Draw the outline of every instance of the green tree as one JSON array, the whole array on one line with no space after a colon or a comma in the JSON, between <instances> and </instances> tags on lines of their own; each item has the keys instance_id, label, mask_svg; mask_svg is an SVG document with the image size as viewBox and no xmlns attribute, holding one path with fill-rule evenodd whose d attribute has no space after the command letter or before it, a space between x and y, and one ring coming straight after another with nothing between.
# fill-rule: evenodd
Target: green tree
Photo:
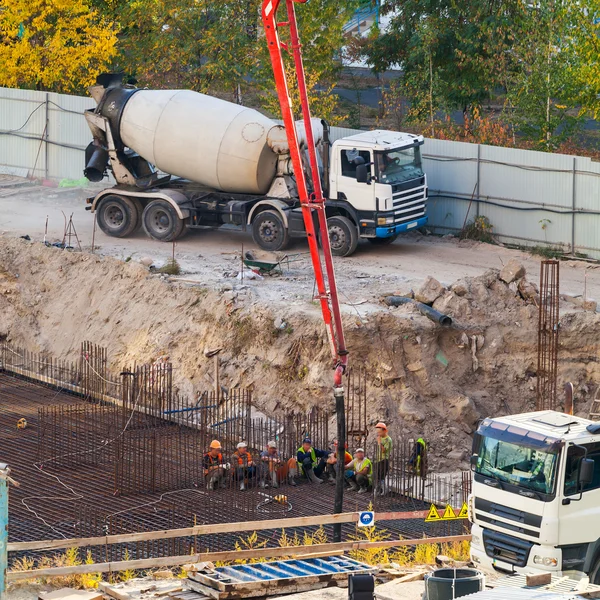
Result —
<instances>
[{"instance_id":1,"label":"green tree","mask_svg":"<svg viewBox=\"0 0 600 600\"><path fill-rule=\"evenodd\" d=\"M312 0L304 4L296 4L299 33L302 43L303 59L312 114L333 122L339 120L336 110L338 105L337 96L332 93L334 87L337 82L342 66L340 58L342 49L347 41L344 34L344 27L358 6L358 0L348 0L344 2L337 0ZM264 108L274 115L279 115L280 111L274 83L270 58L264 37L261 35L254 79L262 93L262 101ZM296 116L300 118L299 98L295 91L295 78L293 70L293 60L290 55L286 61L288 72L288 83ZM290 41L287 28L281 26L279 33L284 42ZM285 16L285 5L281 2L280 15Z\"/></svg>"},{"instance_id":2,"label":"green tree","mask_svg":"<svg viewBox=\"0 0 600 600\"><path fill-rule=\"evenodd\" d=\"M99 73L106 69L115 53L116 35L114 25L107 19L102 17L84 0L6 0L0 8L0 86L28 88L70 93L83 92Z\"/></svg>"},{"instance_id":3,"label":"green tree","mask_svg":"<svg viewBox=\"0 0 600 600\"><path fill-rule=\"evenodd\" d=\"M466 114L481 104L505 78L506 68L503 54L509 46L513 17L521 5L520 0L475 0L468 2L457 0L391 0L384 5L386 11L393 14L389 29L367 47L364 54L374 71L380 73L392 67L400 67L404 74L404 91L411 104L410 116L415 120L433 122L438 111L460 109Z\"/></svg>"},{"instance_id":4,"label":"green tree","mask_svg":"<svg viewBox=\"0 0 600 600\"><path fill-rule=\"evenodd\" d=\"M187 0L133 0L120 9L120 20L123 31L119 45L120 52L119 66L138 80L140 84L158 88L177 87L188 88L203 92L223 91L234 96L238 85L244 85L255 63L259 14L258 0L231 0L220 2L200 0L191 3Z\"/></svg>"},{"instance_id":5,"label":"green tree","mask_svg":"<svg viewBox=\"0 0 600 600\"><path fill-rule=\"evenodd\" d=\"M587 113L598 114L598 104L597 95L600 89L598 26L593 23L599 7L598 0L546 0L528 6L521 25L521 31L527 31L529 35L516 37L511 52L511 66L507 89L507 96L514 110L515 120L521 133L538 144L540 148L551 150L579 129Z\"/></svg>"}]
</instances>

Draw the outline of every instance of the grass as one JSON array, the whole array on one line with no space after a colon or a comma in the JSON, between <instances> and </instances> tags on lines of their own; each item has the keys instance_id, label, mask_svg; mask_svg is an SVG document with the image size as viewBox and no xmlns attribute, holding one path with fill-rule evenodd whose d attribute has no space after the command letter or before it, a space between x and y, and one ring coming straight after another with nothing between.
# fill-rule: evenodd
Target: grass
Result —
<instances>
[{"instance_id":1,"label":"grass","mask_svg":"<svg viewBox=\"0 0 600 600\"><path fill-rule=\"evenodd\" d=\"M538 245L531 247L523 247L522 249L530 253L535 256L540 256L547 259L559 259L564 255L564 251L560 247L550 246L546 246Z\"/></svg>"},{"instance_id":2,"label":"grass","mask_svg":"<svg viewBox=\"0 0 600 600\"><path fill-rule=\"evenodd\" d=\"M486 216L479 216L467 224L465 226L459 235L460 239L469 239L492 244L496 243L493 233L493 226Z\"/></svg>"},{"instance_id":3,"label":"grass","mask_svg":"<svg viewBox=\"0 0 600 600\"><path fill-rule=\"evenodd\" d=\"M156 270L156 272L161 273L172 275L181 275L181 268L179 264L176 259L170 258L163 266Z\"/></svg>"}]
</instances>

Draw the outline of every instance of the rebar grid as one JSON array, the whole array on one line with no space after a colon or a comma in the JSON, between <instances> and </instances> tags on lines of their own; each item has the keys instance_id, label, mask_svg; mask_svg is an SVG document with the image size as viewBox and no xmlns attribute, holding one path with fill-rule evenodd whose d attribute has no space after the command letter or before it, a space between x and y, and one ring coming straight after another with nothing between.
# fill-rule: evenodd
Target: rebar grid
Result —
<instances>
[{"instance_id":1,"label":"rebar grid","mask_svg":"<svg viewBox=\"0 0 600 600\"><path fill-rule=\"evenodd\" d=\"M536 410L554 410L557 406L557 376L558 354L559 326L559 261L555 260L541 261L540 280L540 294L538 328L538 349Z\"/></svg>"},{"instance_id":2,"label":"rebar grid","mask_svg":"<svg viewBox=\"0 0 600 600\"><path fill-rule=\"evenodd\" d=\"M248 479L242 492L239 481L226 476L223 489L207 491L201 461L211 439L220 439L227 462L239 440L246 440L255 462L270 439L277 442L283 461L295 455L303 437L309 434L315 446L326 450L330 444L329 427L335 416L316 408L305 413L281 411L267 415L253 407L249 390L231 390L227 393L202 392L192 401L172 393L172 366L166 361L126 369L118 376L111 375L106 368L106 351L91 344L82 346L81 360L72 364L24 352L4 344L0 349L4 374L0 372L0 428L3 438L2 459L10 464L22 485L11 494L10 539L20 541L112 533L155 530L194 525L329 514L333 505L334 486L326 483L316 486L304 482L293 488L284 481L278 489L261 487L259 475ZM418 474L411 463L414 445L397 439L385 480L385 495L346 493L344 511L366 510L372 502L377 510L423 510L431 501L447 500L457 508L466 497L465 480L456 484L428 474L425 461ZM123 557L126 550L132 558L171 554L192 548L216 550L231 549L239 535L226 534L135 546L121 545L110 551L112 558ZM363 442L366 431L366 379L363 372L347 378L355 398L348 421L359 434L351 447ZM409 520L383 524L394 534L405 536L440 535L462 531L463 523L426 524L420 521ZM260 532L258 541L278 545L280 532ZM301 537L316 528L305 528L287 532ZM24 416L29 426L18 431L15 423ZM367 455L377 462L377 449L368 447ZM344 537L354 532L354 525L344 525ZM273 497L283 493L288 499L280 504ZM44 378L45 386L24 377ZM95 548L96 559L109 550ZM9 376L5 372L19 373L19 377ZM376 473L374 487L379 483Z\"/></svg>"}]
</instances>

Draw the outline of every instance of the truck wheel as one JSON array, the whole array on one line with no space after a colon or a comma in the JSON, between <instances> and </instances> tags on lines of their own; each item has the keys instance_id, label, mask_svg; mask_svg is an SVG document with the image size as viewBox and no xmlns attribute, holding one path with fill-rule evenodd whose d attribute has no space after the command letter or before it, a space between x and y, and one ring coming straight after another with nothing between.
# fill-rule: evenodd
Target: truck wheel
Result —
<instances>
[{"instance_id":1,"label":"truck wheel","mask_svg":"<svg viewBox=\"0 0 600 600\"><path fill-rule=\"evenodd\" d=\"M349 256L355 252L358 244L358 233L356 227L348 217L340 216L335 216L327 219L328 230L332 254L335 256L340 256L344 257Z\"/></svg>"},{"instance_id":2,"label":"truck wheel","mask_svg":"<svg viewBox=\"0 0 600 600\"><path fill-rule=\"evenodd\" d=\"M590 571L589 576L590 583L596 585L600 585L600 557L598 557L595 562L594 565Z\"/></svg>"},{"instance_id":3,"label":"truck wheel","mask_svg":"<svg viewBox=\"0 0 600 600\"><path fill-rule=\"evenodd\" d=\"M384 246L392 244L396 239L397 239L398 235L394 235L386 238L368 238L369 242L374 245L377 246Z\"/></svg>"},{"instance_id":4,"label":"truck wheel","mask_svg":"<svg viewBox=\"0 0 600 600\"><path fill-rule=\"evenodd\" d=\"M138 217L137 218L137 223L134 232L138 230L142 225L142 218L144 207L140 199L138 198L132 197L128 198L134 205L136 209Z\"/></svg>"},{"instance_id":5,"label":"truck wheel","mask_svg":"<svg viewBox=\"0 0 600 600\"><path fill-rule=\"evenodd\" d=\"M270 210L265 210L258 214L252 223L252 233L254 242L263 250L273 251L277 251L285 249L289 242L289 232L281 217L276 211Z\"/></svg>"},{"instance_id":6,"label":"truck wheel","mask_svg":"<svg viewBox=\"0 0 600 600\"><path fill-rule=\"evenodd\" d=\"M102 198L99 202L96 209L97 221L100 228L104 233L110 236L122 238L132 234L139 227L140 216L134 202L128 198L114 194L110 194Z\"/></svg>"},{"instance_id":7,"label":"truck wheel","mask_svg":"<svg viewBox=\"0 0 600 600\"><path fill-rule=\"evenodd\" d=\"M164 242L170 242L176 240L182 236L186 229L184 220L180 219L175 210L169 203L163 200L152 200L146 207L143 212L142 219L143 228L147 235L153 239Z\"/></svg>"}]
</instances>

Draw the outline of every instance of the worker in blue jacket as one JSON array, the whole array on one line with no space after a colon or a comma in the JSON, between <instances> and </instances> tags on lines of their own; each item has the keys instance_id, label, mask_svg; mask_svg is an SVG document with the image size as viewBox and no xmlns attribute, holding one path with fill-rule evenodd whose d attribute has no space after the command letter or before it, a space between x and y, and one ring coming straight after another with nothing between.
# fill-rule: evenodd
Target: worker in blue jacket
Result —
<instances>
[{"instance_id":1,"label":"worker in blue jacket","mask_svg":"<svg viewBox=\"0 0 600 600\"><path fill-rule=\"evenodd\" d=\"M317 449L312 446L312 440L307 437L303 439L302 445L297 452L297 459L300 472L312 482L319 484L324 482L319 477L325 469L326 465L326 459L328 458L329 452Z\"/></svg>"}]
</instances>

